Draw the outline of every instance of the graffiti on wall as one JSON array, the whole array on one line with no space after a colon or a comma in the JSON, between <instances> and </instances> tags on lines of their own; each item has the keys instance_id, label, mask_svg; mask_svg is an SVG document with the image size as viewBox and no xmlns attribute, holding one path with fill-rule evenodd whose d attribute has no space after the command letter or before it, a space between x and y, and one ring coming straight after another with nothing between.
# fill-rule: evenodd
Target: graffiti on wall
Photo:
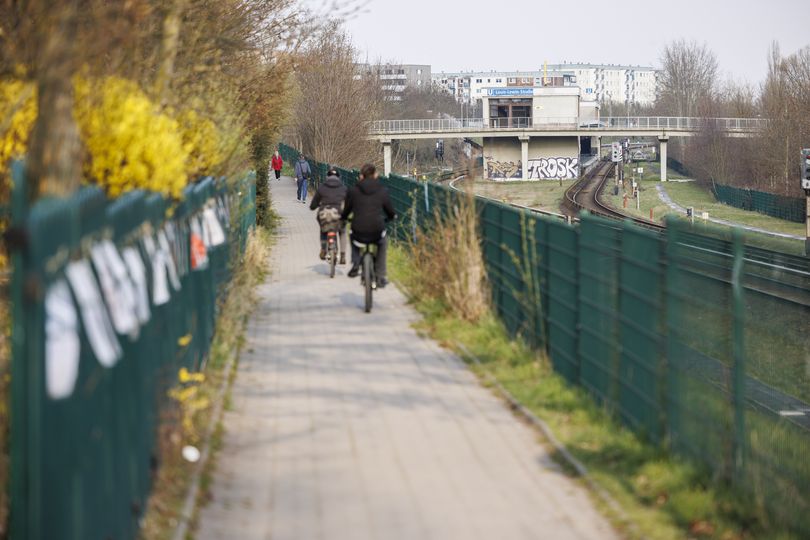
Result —
<instances>
[{"instance_id":1,"label":"graffiti on wall","mask_svg":"<svg viewBox=\"0 0 810 540\"><path fill-rule=\"evenodd\" d=\"M491 157L487 157L486 160L487 174L487 178L494 179L519 179L523 177L522 164L520 161L496 161Z\"/></svg>"},{"instance_id":2,"label":"graffiti on wall","mask_svg":"<svg viewBox=\"0 0 810 540\"><path fill-rule=\"evenodd\" d=\"M528 169L528 179L574 179L579 177L579 162L578 158L562 157L556 158L537 158L529 160Z\"/></svg>"}]
</instances>

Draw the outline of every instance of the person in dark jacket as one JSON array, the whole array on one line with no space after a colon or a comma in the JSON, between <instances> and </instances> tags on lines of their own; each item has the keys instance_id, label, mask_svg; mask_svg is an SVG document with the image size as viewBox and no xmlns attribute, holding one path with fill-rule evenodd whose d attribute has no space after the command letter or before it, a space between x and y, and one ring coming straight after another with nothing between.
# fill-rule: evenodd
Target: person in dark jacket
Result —
<instances>
[{"instance_id":1,"label":"person in dark jacket","mask_svg":"<svg viewBox=\"0 0 810 540\"><path fill-rule=\"evenodd\" d=\"M301 154L298 161L295 163L294 170L297 183L297 200L302 203L306 204L308 183L312 173L309 163L306 160L304 155Z\"/></svg>"},{"instance_id":2,"label":"person in dark jacket","mask_svg":"<svg viewBox=\"0 0 810 540\"><path fill-rule=\"evenodd\" d=\"M348 193L342 214L344 221L353 214L351 229L351 238L362 243L378 243L378 249L375 266L378 287L384 287L387 283L387 267L386 260L387 242L383 233L385 229L386 218L390 221L396 219L396 214L391 203L388 191L379 180L379 176L374 165L366 164L361 169L360 180ZM359 274L360 256L359 248L352 243L352 267L348 273L348 277L355 277Z\"/></svg>"},{"instance_id":3,"label":"person in dark jacket","mask_svg":"<svg viewBox=\"0 0 810 540\"><path fill-rule=\"evenodd\" d=\"M281 173L283 166L283 160L280 155L278 150L276 150L272 159L272 168L274 171L277 181L280 180Z\"/></svg>"},{"instance_id":4,"label":"person in dark jacket","mask_svg":"<svg viewBox=\"0 0 810 540\"><path fill-rule=\"evenodd\" d=\"M347 189L340 178L336 169L330 168L328 172L326 181L319 186L311 202L310 207L311 210L318 210L317 216L321 230L320 236L321 244L320 259L324 260L326 256L326 250L327 234L324 230L324 210L329 209L335 209L339 216L342 211L347 193ZM346 258L347 242L345 221L341 218L336 225L339 236L340 260L341 265L346 265Z\"/></svg>"}]
</instances>

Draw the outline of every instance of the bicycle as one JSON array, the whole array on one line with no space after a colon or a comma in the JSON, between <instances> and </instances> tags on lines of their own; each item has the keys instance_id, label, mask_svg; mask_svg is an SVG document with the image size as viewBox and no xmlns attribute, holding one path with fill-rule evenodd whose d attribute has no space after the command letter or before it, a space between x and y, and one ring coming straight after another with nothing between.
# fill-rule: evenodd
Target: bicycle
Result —
<instances>
[{"instance_id":1,"label":"bicycle","mask_svg":"<svg viewBox=\"0 0 810 540\"><path fill-rule=\"evenodd\" d=\"M337 230L329 230L327 233L327 246L326 257L329 264L329 270L330 278L334 278L338 255L338 234Z\"/></svg>"},{"instance_id":2,"label":"bicycle","mask_svg":"<svg viewBox=\"0 0 810 540\"><path fill-rule=\"evenodd\" d=\"M361 267L362 271L361 278L361 284L365 289L365 312L370 313L372 308L373 300L373 292L377 287L377 282L375 268L378 246L378 242L366 243L357 241L352 239L353 244L360 249ZM383 239L385 236L385 232L383 232Z\"/></svg>"}]
</instances>

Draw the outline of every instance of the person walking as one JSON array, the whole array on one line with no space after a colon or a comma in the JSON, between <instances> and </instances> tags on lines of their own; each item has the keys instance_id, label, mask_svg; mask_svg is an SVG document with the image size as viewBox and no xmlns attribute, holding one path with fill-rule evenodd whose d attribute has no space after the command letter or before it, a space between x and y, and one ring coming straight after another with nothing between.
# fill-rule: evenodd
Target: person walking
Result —
<instances>
[{"instance_id":1,"label":"person walking","mask_svg":"<svg viewBox=\"0 0 810 540\"><path fill-rule=\"evenodd\" d=\"M272 167L275 173L276 180L279 181L281 176L281 171L283 167L283 160L278 150L276 150L272 158Z\"/></svg>"},{"instance_id":2,"label":"person walking","mask_svg":"<svg viewBox=\"0 0 810 540\"><path fill-rule=\"evenodd\" d=\"M306 204L308 184L308 182L312 174L310 166L303 154L301 154L298 161L295 164L294 171L297 183L297 200L302 203Z\"/></svg>"},{"instance_id":3,"label":"person walking","mask_svg":"<svg viewBox=\"0 0 810 540\"><path fill-rule=\"evenodd\" d=\"M326 181L319 186L310 204L310 209L318 211L316 215L321 230L320 235L321 250L319 255L321 260L326 259L327 237L327 232L332 229L339 234L340 264L345 266L347 247L346 223L340 219L347 192L347 188L343 183L338 172L335 168L329 168Z\"/></svg>"}]
</instances>

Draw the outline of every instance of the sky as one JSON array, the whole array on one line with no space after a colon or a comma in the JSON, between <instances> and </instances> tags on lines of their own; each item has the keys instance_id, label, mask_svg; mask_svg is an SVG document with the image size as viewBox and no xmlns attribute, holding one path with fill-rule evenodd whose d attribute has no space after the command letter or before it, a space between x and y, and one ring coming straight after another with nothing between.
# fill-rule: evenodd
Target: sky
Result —
<instances>
[{"instance_id":1,"label":"sky","mask_svg":"<svg viewBox=\"0 0 810 540\"><path fill-rule=\"evenodd\" d=\"M360 12L348 18L346 25L363 59L431 65L434 73L442 71L497 70L504 71L540 69L544 63L581 62L660 66L661 51L668 42L681 38L707 43L717 56L722 78L755 84L763 80L767 72L767 51L772 41L777 40L784 55L810 44L810 0L691 0L647 1L631 0L608 2L597 0L358 0L366 4Z\"/></svg>"}]
</instances>

